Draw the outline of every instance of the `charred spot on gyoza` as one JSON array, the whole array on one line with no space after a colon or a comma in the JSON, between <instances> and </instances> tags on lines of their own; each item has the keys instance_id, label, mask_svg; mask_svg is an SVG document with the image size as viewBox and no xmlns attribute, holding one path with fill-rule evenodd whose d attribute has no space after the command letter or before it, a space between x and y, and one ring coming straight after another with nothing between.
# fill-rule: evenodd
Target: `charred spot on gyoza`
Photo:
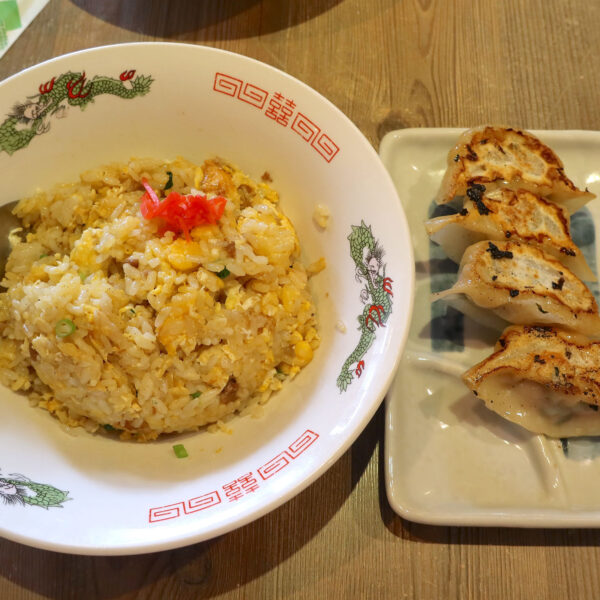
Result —
<instances>
[{"instance_id":1,"label":"charred spot on gyoza","mask_svg":"<svg viewBox=\"0 0 600 600\"><path fill-rule=\"evenodd\" d=\"M576 256L576 252L573 250L565 247L561 247L560 250L560 252L566 255L571 256Z\"/></svg>"},{"instance_id":2,"label":"charred spot on gyoza","mask_svg":"<svg viewBox=\"0 0 600 600\"><path fill-rule=\"evenodd\" d=\"M537 355L534 355L534 362L541 364L546 364L546 362L545 360L541 358L539 354L535 354Z\"/></svg>"},{"instance_id":3,"label":"charred spot on gyoza","mask_svg":"<svg viewBox=\"0 0 600 600\"><path fill-rule=\"evenodd\" d=\"M515 297L519 295L519 290L515 289L511 289L509 292L509 293L511 297Z\"/></svg>"},{"instance_id":4,"label":"charred spot on gyoza","mask_svg":"<svg viewBox=\"0 0 600 600\"><path fill-rule=\"evenodd\" d=\"M556 157L554 153L550 148L546 147L544 147L541 152L541 157L546 161L549 163L555 162L556 161ZM557 170L560 171L564 171L564 167L558 165Z\"/></svg>"},{"instance_id":5,"label":"charred spot on gyoza","mask_svg":"<svg viewBox=\"0 0 600 600\"><path fill-rule=\"evenodd\" d=\"M467 209L465 208L463 208L460 212L459 214L462 216L467 216L469 214Z\"/></svg>"},{"instance_id":6,"label":"charred spot on gyoza","mask_svg":"<svg viewBox=\"0 0 600 600\"><path fill-rule=\"evenodd\" d=\"M465 157L470 161L474 161L478 160L478 156L473 150L469 144L467 144L466 147L467 153Z\"/></svg>"},{"instance_id":7,"label":"charred spot on gyoza","mask_svg":"<svg viewBox=\"0 0 600 600\"><path fill-rule=\"evenodd\" d=\"M555 333L551 327L541 326L534 326L530 329L535 332L538 337L547 338L552 337L556 334Z\"/></svg>"},{"instance_id":8,"label":"charred spot on gyoza","mask_svg":"<svg viewBox=\"0 0 600 600\"><path fill-rule=\"evenodd\" d=\"M481 184L473 183L469 188L468 186L466 193L469 198L475 205L480 215L487 215L491 212L490 210L483 201L483 195L487 189Z\"/></svg>"},{"instance_id":9,"label":"charred spot on gyoza","mask_svg":"<svg viewBox=\"0 0 600 600\"><path fill-rule=\"evenodd\" d=\"M488 249L485 251L490 252L491 257L494 259L512 259L514 255L511 251L503 251L499 249L496 245L491 242L488 242Z\"/></svg>"},{"instance_id":10,"label":"charred spot on gyoza","mask_svg":"<svg viewBox=\"0 0 600 600\"><path fill-rule=\"evenodd\" d=\"M552 288L558 290L562 290L564 285L565 281L564 277L560 277L557 282L552 281Z\"/></svg>"}]
</instances>

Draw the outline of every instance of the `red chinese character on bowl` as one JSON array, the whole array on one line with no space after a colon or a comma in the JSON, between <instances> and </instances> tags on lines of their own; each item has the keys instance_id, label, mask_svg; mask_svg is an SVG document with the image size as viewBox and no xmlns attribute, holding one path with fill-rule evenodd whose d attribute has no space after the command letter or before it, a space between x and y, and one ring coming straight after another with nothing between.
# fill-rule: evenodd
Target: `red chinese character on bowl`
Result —
<instances>
[{"instance_id":1,"label":"red chinese character on bowl","mask_svg":"<svg viewBox=\"0 0 600 600\"><path fill-rule=\"evenodd\" d=\"M294 110L296 106L293 100L286 98L280 93L275 93L269 100L268 107L265 113L266 116L274 120L278 123L284 126L288 125L290 117L294 114Z\"/></svg>"}]
</instances>

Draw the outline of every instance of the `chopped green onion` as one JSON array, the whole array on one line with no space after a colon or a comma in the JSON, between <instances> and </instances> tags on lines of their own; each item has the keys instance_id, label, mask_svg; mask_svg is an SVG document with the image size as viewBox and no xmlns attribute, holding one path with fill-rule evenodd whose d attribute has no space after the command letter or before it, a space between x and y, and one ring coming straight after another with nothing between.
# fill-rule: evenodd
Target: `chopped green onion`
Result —
<instances>
[{"instance_id":1,"label":"chopped green onion","mask_svg":"<svg viewBox=\"0 0 600 600\"><path fill-rule=\"evenodd\" d=\"M68 319L62 319L55 325L55 332L58 337L63 338L68 336L74 333L77 328L75 324L72 320Z\"/></svg>"},{"instance_id":2,"label":"chopped green onion","mask_svg":"<svg viewBox=\"0 0 600 600\"><path fill-rule=\"evenodd\" d=\"M230 272L225 266L221 271L217 273L217 276L223 279L230 275Z\"/></svg>"},{"instance_id":3,"label":"chopped green onion","mask_svg":"<svg viewBox=\"0 0 600 600\"><path fill-rule=\"evenodd\" d=\"M38 260L40 260L49 256L49 255L50 254L44 253L40 255Z\"/></svg>"},{"instance_id":4,"label":"chopped green onion","mask_svg":"<svg viewBox=\"0 0 600 600\"><path fill-rule=\"evenodd\" d=\"M121 431L109 424L104 424L103 427L107 432L116 432Z\"/></svg>"},{"instance_id":5,"label":"chopped green onion","mask_svg":"<svg viewBox=\"0 0 600 600\"><path fill-rule=\"evenodd\" d=\"M82 283L84 282L88 275L88 274L82 271L79 271L79 275Z\"/></svg>"},{"instance_id":6,"label":"chopped green onion","mask_svg":"<svg viewBox=\"0 0 600 600\"><path fill-rule=\"evenodd\" d=\"M137 314L136 313L135 309L131 308L130 307L129 312L133 315Z\"/></svg>"},{"instance_id":7,"label":"chopped green onion","mask_svg":"<svg viewBox=\"0 0 600 600\"><path fill-rule=\"evenodd\" d=\"M169 178L164 188L164 190L167 190L173 187L173 174L171 171L167 171L167 176L168 174Z\"/></svg>"},{"instance_id":8,"label":"chopped green onion","mask_svg":"<svg viewBox=\"0 0 600 600\"><path fill-rule=\"evenodd\" d=\"M198 398L201 394L200 390L195 392L190 394L191 398Z\"/></svg>"},{"instance_id":9,"label":"chopped green onion","mask_svg":"<svg viewBox=\"0 0 600 600\"><path fill-rule=\"evenodd\" d=\"M172 447L177 458L184 458L188 457L188 454L183 444L177 444Z\"/></svg>"}]
</instances>

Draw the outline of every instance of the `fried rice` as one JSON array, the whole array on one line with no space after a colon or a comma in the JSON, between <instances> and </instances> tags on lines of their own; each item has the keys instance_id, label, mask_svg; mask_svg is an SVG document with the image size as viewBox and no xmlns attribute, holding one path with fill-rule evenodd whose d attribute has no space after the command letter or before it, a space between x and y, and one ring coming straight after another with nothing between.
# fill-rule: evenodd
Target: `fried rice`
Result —
<instances>
[{"instance_id":1,"label":"fried rice","mask_svg":"<svg viewBox=\"0 0 600 600\"><path fill-rule=\"evenodd\" d=\"M152 159L132 159L124 164L113 164L83 173L78 182L63 184L20 201L14 212L23 222L23 231L13 233L0 302L0 381L13 390L25 392L34 404L47 410L68 426L82 426L89 430L118 430L124 439L151 440L164 433L195 430L262 403L310 362L319 344L315 305L307 283L311 274L323 266L305 268L300 259L300 246L294 227L279 208L278 194L266 183L254 181L233 166L219 159L209 159L199 166L181 158L168 162ZM226 197L225 213L216 223L194 227L187 236L164 230L159 219L146 220L140 213L140 200L144 194L143 179L163 197L169 192Z\"/></svg>"}]
</instances>

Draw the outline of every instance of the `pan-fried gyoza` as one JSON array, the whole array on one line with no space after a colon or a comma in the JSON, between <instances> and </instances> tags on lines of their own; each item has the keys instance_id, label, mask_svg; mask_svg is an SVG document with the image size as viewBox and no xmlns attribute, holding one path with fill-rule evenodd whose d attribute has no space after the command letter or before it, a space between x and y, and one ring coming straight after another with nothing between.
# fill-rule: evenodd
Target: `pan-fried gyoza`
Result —
<instances>
[{"instance_id":1,"label":"pan-fried gyoza","mask_svg":"<svg viewBox=\"0 0 600 600\"><path fill-rule=\"evenodd\" d=\"M474 184L467 192L467 197L460 212L431 219L426 222L426 230L432 240L440 245L453 261L460 263L465 249L476 242L483 240L499 241L508 239L533 245L556 258L583 280L592 281L596 279L579 248L573 241L570 231L570 220L567 210L524 189L497 188L488 193L482 184Z\"/></svg>"},{"instance_id":2,"label":"pan-fried gyoza","mask_svg":"<svg viewBox=\"0 0 600 600\"><path fill-rule=\"evenodd\" d=\"M478 307L490 310L503 319L513 324L552 324L595 336L600 336L600 319L596 300L585 284L557 260L533 246L509 241L497 242L483 241L470 246L465 252L460 266L458 279L452 288L438 293L434 298L442 298L458 294L466 295Z\"/></svg>"},{"instance_id":3,"label":"pan-fried gyoza","mask_svg":"<svg viewBox=\"0 0 600 600\"><path fill-rule=\"evenodd\" d=\"M458 144L448 153L448 166L438 194L438 203L452 202L456 196L463 197L472 184L482 184L489 189L499 186L508 186L529 190L566 207L571 214L596 196L586 190L581 190L565 175L563 163L551 149L530 133L511 128L485 126L466 131L459 139Z\"/></svg>"},{"instance_id":4,"label":"pan-fried gyoza","mask_svg":"<svg viewBox=\"0 0 600 600\"><path fill-rule=\"evenodd\" d=\"M600 435L600 341L593 342L582 336L548 327L512 326L507 329L499 340L492 355L470 369L463 376L463 381L491 410L531 431L557 437Z\"/></svg>"}]
</instances>

